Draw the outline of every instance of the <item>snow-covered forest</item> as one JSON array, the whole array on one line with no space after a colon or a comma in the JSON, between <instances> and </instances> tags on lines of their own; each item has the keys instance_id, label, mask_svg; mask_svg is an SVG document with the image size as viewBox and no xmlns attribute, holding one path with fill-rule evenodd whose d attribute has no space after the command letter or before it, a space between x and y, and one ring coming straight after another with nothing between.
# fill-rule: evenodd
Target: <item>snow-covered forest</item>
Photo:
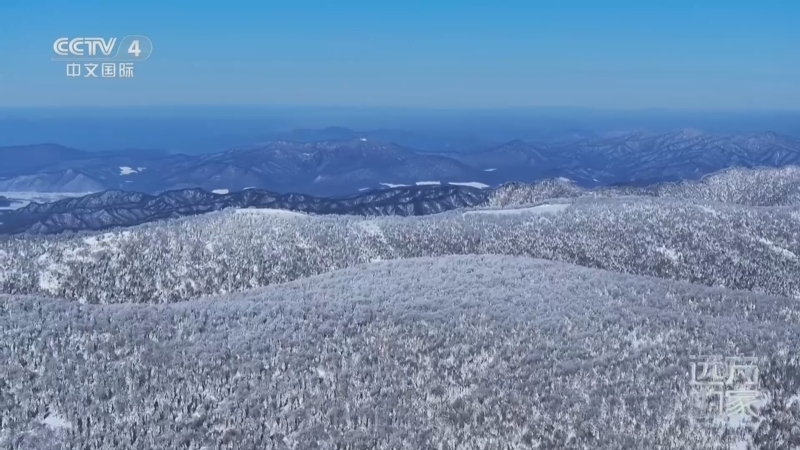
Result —
<instances>
[{"instance_id":1,"label":"snow-covered forest","mask_svg":"<svg viewBox=\"0 0 800 450\"><path fill-rule=\"evenodd\" d=\"M783 206L800 205L800 166L788 166L781 168L764 168L754 169L732 168L709 175L698 181L689 180L673 183L664 183L643 187L604 187L592 189L583 188L565 180L553 179L530 184L510 183L494 191L487 202L488 206L505 207L530 204L557 197L605 197L638 196L658 197L696 201L728 203L750 206Z\"/></svg>"},{"instance_id":2,"label":"snow-covered forest","mask_svg":"<svg viewBox=\"0 0 800 450\"><path fill-rule=\"evenodd\" d=\"M586 191L562 180L527 186L512 184L493 192L484 209L461 210L423 217L314 216L278 210L230 210L102 232L0 238L0 448L18 450L199 449L486 449L595 450L599 449L800 450L800 170L786 170L729 171L695 183ZM732 424L698 418L690 390L690 356L701 354L756 356L766 402L757 421Z\"/></svg>"},{"instance_id":3,"label":"snow-covered forest","mask_svg":"<svg viewBox=\"0 0 800 450\"><path fill-rule=\"evenodd\" d=\"M763 377L772 381L772 391L783 395L797 393L800 303L790 299L620 274L528 258L486 255L432 258L376 263L230 296L164 305L131 304L102 306L33 297L0 297L0 351L7 363L1 366L0 444L6 448L187 448L379 449L383 448L696 449L722 449L760 435L759 449L785 449L775 432L787 434L800 418L798 402L777 404L761 432L734 431L693 417L688 398L688 356L705 353L735 354L752 352L779 362L771 372L766 362Z\"/></svg>"},{"instance_id":4,"label":"snow-covered forest","mask_svg":"<svg viewBox=\"0 0 800 450\"><path fill-rule=\"evenodd\" d=\"M363 218L348 216L311 216L274 210L230 210L103 233L36 237L7 237L0 241L0 292L16 294L43 294L93 303L181 301L203 295L233 292L286 281L378 260L456 254L495 254L522 255L623 272L800 298L800 206L758 207L647 197L583 198L552 200L556 203L571 202L571 206L550 211L545 208L521 209L517 215L495 210L455 212L417 218Z\"/></svg>"}]
</instances>

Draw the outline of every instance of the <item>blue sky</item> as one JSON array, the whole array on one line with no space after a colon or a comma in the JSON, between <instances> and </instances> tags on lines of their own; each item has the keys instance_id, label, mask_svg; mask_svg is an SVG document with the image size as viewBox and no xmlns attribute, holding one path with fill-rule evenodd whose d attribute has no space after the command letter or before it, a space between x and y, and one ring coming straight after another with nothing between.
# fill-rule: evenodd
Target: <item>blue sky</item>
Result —
<instances>
[{"instance_id":1,"label":"blue sky","mask_svg":"<svg viewBox=\"0 0 800 450\"><path fill-rule=\"evenodd\" d=\"M495 108L529 106L576 106L596 108L650 108L736 110L800 109L800 2L715 0L563 1L339 1L216 1L138 0L134 2L75 0L1 0L0 11L0 106L186 105L203 104L386 106L453 108ZM146 34L154 44L154 56L136 66L134 79L67 79L63 62L51 62L53 41L59 37L93 36L120 37L131 34Z\"/></svg>"}]
</instances>

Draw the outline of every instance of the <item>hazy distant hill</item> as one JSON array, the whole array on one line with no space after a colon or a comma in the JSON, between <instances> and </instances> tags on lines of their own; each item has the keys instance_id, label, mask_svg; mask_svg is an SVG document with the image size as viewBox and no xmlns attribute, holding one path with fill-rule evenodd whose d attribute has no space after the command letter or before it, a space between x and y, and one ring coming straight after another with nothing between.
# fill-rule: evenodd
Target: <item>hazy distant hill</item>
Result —
<instances>
[{"instance_id":1,"label":"hazy distant hill","mask_svg":"<svg viewBox=\"0 0 800 450\"><path fill-rule=\"evenodd\" d=\"M517 140L477 150L461 151L457 147L450 151L433 154L390 142L397 133L373 133L386 140L379 140L344 129L335 128L319 131L299 130L289 136L299 141L277 140L233 149L218 153L190 156L131 151L98 154L47 146L32 151L26 147L0 149L0 158L9 162L0 173L0 191L62 191L79 192L118 189L154 193L169 190L191 188L234 191L246 188L256 188L285 193L294 192L324 196L347 195L386 185L411 185L421 182L479 183L494 186L510 181L529 182L550 178L566 177L582 186L622 185L645 185L659 182L692 179L730 167L781 167L800 163L800 140L771 133L748 135L720 136L686 130L663 134L634 133L615 136L594 136L536 142ZM337 140L315 140L320 138L346 138Z\"/></svg>"}]
</instances>

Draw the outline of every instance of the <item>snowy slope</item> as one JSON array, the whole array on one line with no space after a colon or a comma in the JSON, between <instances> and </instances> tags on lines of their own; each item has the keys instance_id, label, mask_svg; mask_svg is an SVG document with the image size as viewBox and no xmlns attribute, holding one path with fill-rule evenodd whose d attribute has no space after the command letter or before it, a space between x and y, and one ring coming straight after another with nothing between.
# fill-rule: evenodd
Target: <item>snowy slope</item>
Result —
<instances>
[{"instance_id":1,"label":"snowy slope","mask_svg":"<svg viewBox=\"0 0 800 450\"><path fill-rule=\"evenodd\" d=\"M85 236L18 237L0 241L0 284L9 292L40 293L93 302L149 301L162 302L193 298L205 294L229 292L278 283L371 261L454 254L505 254L535 257L616 271L800 298L800 234L800 215L796 207L764 208L657 198L626 197L562 199L527 209L458 211L417 218L385 217L319 216L269 209L232 210Z\"/></svg>"},{"instance_id":2,"label":"snowy slope","mask_svg":"<svg viewBox=\"0 0 800 450\"><path fill-rule=\"evenodd\" d=\"M4 411L0 445L37 436L54 446L32 445L23 448L180 448L228 442L232 448L273 448L275 440L288 448L362 448L381 449L456 448L462 449L511 448L619 449L672 448L710 450L721 442L721 430L688 419L694 403L688 395L689 356L704 353L736 354L747 348L765 356L800 345L800 303L792 300L620 274L528 258L501 256L458 256L375 263L236 295L166 305L81 305L61 300L0 296L0 347L6 356L5 395L0 397L0 410ZM84 431L54 434L40 423L50 417L41 404L46 397L60 423L83 427ZM775 423L787 430L800 416L782 416ZM789 387L789 381L765 367L763 375ZM36 387L47 396L28 395Z\"/></svg>"}]
</instances>

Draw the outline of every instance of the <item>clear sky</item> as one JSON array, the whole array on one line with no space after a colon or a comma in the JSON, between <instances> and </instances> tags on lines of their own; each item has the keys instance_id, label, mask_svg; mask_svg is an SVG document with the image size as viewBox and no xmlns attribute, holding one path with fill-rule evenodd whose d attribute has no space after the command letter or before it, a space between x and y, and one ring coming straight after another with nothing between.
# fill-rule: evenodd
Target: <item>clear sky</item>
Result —
<instances>
[{"instance_id":1,"label":"clear sky","mask_svg":"<svg viewBox=\"0 0 800 450\"><path fill-rule=\"evenodd\" d=\"M538 106L578 106L603 108L748 109L800 109L800 1L747 0L525 1L363 0L209 1L199 0L0 0L0 106L255 104L278 105L400 106L454 108ZM65 76L65 63L51 61L53 40L60 37L94 36L119 38L131 34L146 34L155 45L152 58L135 66L134 79L72 79Z\"/></svg>"}]
</instances>

